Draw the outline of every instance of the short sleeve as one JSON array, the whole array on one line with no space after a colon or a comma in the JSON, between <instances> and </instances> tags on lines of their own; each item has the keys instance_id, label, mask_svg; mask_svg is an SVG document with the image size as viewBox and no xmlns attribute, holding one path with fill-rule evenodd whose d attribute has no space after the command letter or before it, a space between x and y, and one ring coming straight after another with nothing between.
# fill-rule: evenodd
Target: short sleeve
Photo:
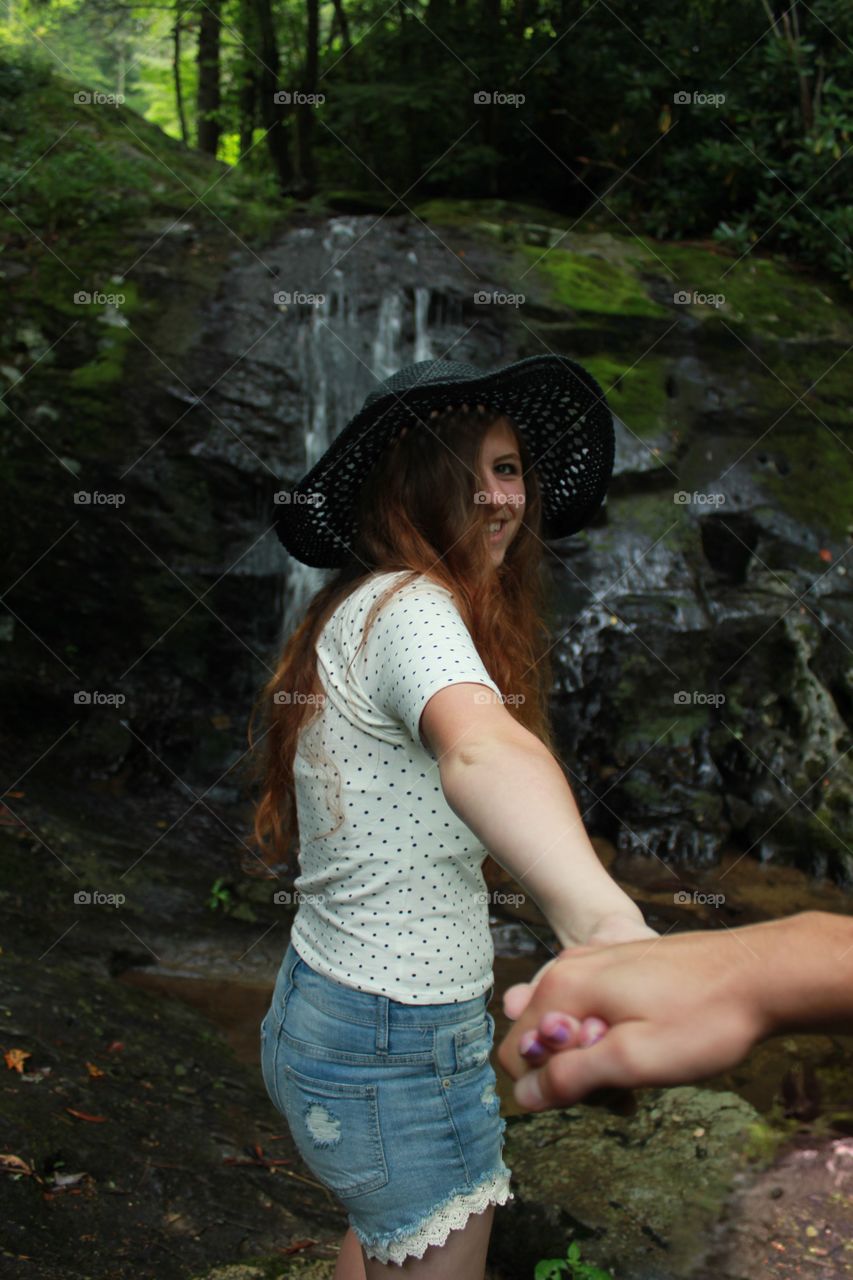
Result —
<instances>
[{"instance_id":1,"label":"short sleeve","mask_svg":"<svg viewBox=\"0 0 853 1280\"><path fill-rule=\"evenodd\" d=\"M435 583L421 580L410 584L393 594L380 610L370 628L361 654L360 675L362 686L376 708L387 717L404 725L416 744L421 745L419 732L420 716L431 697L442 688L457 683L481 683L501 697L501 691L489 674L450 592Z\"/></svg>"}]
</instances>

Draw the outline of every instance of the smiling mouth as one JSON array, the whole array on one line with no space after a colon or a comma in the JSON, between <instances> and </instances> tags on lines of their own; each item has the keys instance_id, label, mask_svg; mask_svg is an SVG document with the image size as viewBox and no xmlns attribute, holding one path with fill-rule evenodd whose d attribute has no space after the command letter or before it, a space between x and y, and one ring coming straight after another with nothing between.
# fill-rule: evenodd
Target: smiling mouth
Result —
<instances>
[{"instance_id":1,"label":"smiling mouth","mask_svg":"<svg viewBox=\"0 0 853 1280\"><path fill-rule=\"evenodd\" d=\"M490 538L497 539L501 537L508 522L507 520L501 520L499 521L492 521L488 522L487 527Z\"/></svg>"}]
</instances>

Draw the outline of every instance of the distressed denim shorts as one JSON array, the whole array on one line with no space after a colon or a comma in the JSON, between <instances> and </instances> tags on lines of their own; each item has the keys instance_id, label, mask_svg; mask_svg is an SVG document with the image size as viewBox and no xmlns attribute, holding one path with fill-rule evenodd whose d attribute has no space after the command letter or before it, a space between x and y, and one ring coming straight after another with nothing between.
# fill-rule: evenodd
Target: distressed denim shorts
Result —
<instances>
[{"instance_id":1,"label":"distressed denim shorts","mask_svg":"<svg viewBox=\"0 0 853 1280\"><path fill-rule=\"evenodd\" d=\"M286 1120L298 1151L314 1177L334 1194L346 1210L351 1228L368 1256L401 1265L407 1256L421 1258L429 1245L443 1245L450 1231L465 1226L469 1215L514 1198L509 1189L510 1171L502 1161L505 1126L490 1058L495 1024L486 1007L495 989L464 1002L414 1006L348 987L314 971L289 944L278 973L271 1005L261 1024L261 1061L264 1084L271 1100Z\"/></svg>"}]
</instances>

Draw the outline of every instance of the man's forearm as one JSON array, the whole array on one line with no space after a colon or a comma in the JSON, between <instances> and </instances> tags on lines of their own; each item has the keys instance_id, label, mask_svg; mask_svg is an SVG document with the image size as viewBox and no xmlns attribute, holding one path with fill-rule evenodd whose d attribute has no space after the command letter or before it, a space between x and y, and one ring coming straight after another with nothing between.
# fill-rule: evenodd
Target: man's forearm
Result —
<instances>
[{"instance_id":1,"label":"man's forearm","mask_svg":"<svg viewBox=\"0 0 853 1280\"><path fill-rule=\"evenodd\" d=\"M765 1022L765 1034L833 1032L853 1033L853 918L820 911L808 911L790 917L728 932L752 953L752 964L742 955L742 962L750 974L754 999Z\"/></svg>"},{"instance_id":2,"label":"man's forearm","mask_svg":"<svg viewBox=\"0 0 853 1280\"><path fill-rule=\"evenodd\" d=\"M573 794L558 763L542 743L502 743L498 740L442 759L439 764L441 783L448 804L482 842L494 859L518 881L544 912L563 947L583 941L597 921L609 912L642 913L603 868L585 829Z\"/></svg>"}]
</instances>

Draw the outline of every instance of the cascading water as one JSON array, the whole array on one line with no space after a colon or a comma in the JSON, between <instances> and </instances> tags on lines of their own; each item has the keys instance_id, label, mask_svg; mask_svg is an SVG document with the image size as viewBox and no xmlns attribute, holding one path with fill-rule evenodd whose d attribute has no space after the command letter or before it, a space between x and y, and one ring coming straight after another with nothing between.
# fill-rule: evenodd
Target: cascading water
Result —
<instances>
[{"instance_id":1,"label":"cascading water","mask_svg":"<svg viewBox=\"0 0 853 1280\"><path fill-rule=\"evenodd\" d=\"M356 231L355 219L331 219L321 245L331 261L322 275L321 297L298 327L291 355L304 400L304 474L317 462L378 382L407 363L434 358L434 346L429 329L430 287L419 285L410 293L398 287L386 287L379 297L365 297L338 262L345 257ZM330 577L332 571L313 569L288 556L285 572L283 639L288 638L299 623L312 596ZM358 306L360 299L368 303L373 325L366 325Z\"/></svg>"}]
</instances>

